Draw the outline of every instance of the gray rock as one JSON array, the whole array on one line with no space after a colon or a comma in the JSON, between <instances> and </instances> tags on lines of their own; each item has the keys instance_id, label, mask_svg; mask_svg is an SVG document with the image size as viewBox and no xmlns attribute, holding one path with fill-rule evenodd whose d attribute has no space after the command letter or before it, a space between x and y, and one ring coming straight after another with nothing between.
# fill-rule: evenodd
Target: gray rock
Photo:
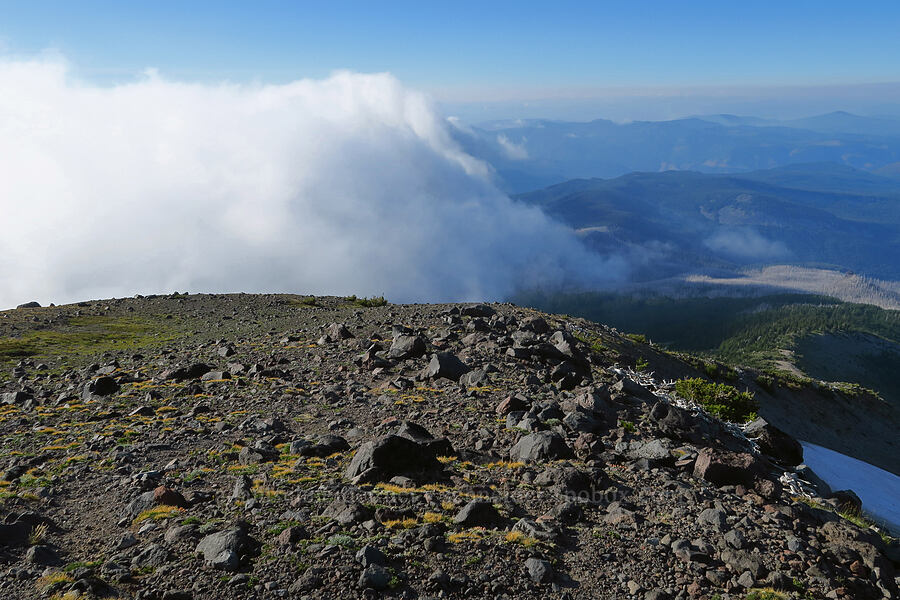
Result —
<instances>
[{"instance_id":1,"label":"gray rock","mask_svg":"<svg viewBox=\"0 0 900 600\"><path fill-rule=\"evenodd\" d=\"M123 515L131 521L143 512L152 508L155 504L155 495L153 491L149 491L141 494L130 502L127 506Z\"/></svg>"},{"instance_id":2,"label":"gray rock","mask_svg":"<svg viewBox=\"0 0 900 600\"><path fill-rule=\"evenodd\" d=\"M115 550L122 550L133 547L139 543L139 541L133 534L129 532L122 535L121 537L114 547Z\"/></svg>"},{"instance_id":3,"label":"gray rock","mask_svg":"<svg viewBox=\"0 0 900 600\"><path fill-rule=\"evenodd\" d=\"M796 439L779 429L762 418L759 418L744 427L745 434L756 441L761 451L781 463L788 465L797 465L803 462L803 449L801 445Z\"/></svg>"},{"instance_id":4,"label":"gray rock","mask_svg":"<svg viewBox=\"0 0 900 600\"><path fill-rule=\"evenodd\" d=\"M172 544L189 541L193 541L198 535L198 529L196 525L190 524L186 525L177 525L169 528L164 535L164 540L168 543Z\"/></svg>"},{"instance_id":5,"label":"gray rock","mask_svg":"<svg viewBox=\"0 0 900 600\"><path fill-rule=\"evenodd\" d=\"M738 529L733 529L724 534L724 541L731 547L738 550L743 549L746 544L746 538L742 531Z\"/></svg>"},{"instance_id":6,"label":"gray rock","mask_svg":"<svg viewBox=\"0 0 900 600\"><path fill-rule=\"evenodd\" d=\"M748 570L749 571L745 571L738 577L737 582L740 586L746 589L749 589L754 587L756 583L752 573Z\"/></svg>"},{"instance_id":7,"label":"gray rock","mask_svg":"<svg viewBox=\"0 0 900 600\"><path fill-rule=\"evenodd\" d=\"M697 563L706 564L710 562L710 557L695 547L687 539L678 539L671 542L671 548L675 556L686 563Z\"/></svg>"},{"instance_id":8,"label":"gray rock","mask_svg":"<svg viewBox=\"0 0 900 600\"><path fill-rule=\"evenodd\" d=\"M57 553L49 546L41 544L29 547L25 555L26 562L37 565L46 566L57 566L62 562Z\"/></svg>"},{"instance_id":9,"label":"gray rock","mask_svg":"<svg viewBox=\"0 0 900 600\"><path fill-rule=\"evenodd\" d=\"M649 403L657 402L659 399L648 389L633 380L626 377L612 385L610 389L611 393L617 396L630 397Z\"/></svg>"},{"instance_id":10,"label":"gray rock","mask_svg":"<svg viewBox=\"0 0 900 600\"><path fill-rule=\"evenodd\" d=\"M109 396L119 391L119 385L114 378L106 376L102 376L90 382L85 387L83 397L90 398L93 396Z\"/></svg>"},{"instance_id":11,"label":"gray rock","mask_svg":"<svg viewBox=\"0 0 900 600\"><path fill-rule=\"evenodd\" d=\"M276 541L280 546L291 546L302 540L307 539L309 535L306 529L301 526L291 526L286 528L277 536Z\"/></svg>"},{"instance_id":12,"label":"gray rock","mask_svg":"<svg viewBox=\"0 0 900 600\"><path fill-rule=\"evenodd\" d=\"M277 449L264 442L260 441L252 447L247 446L241 449L238 456L238 462L242 465L251 465L274 461L278 459L280 455Z\"/></svg>"},{"instance_id":13,"label":"gray rock","mask_svg":"<svg viewBox=\"0 0 900 600\"><path fill-rule=\"evenodd\" d=\"M573 457L572 451L566 444L564 439L558 433L546 431L541 431L522 436L511 449L509 453L511 460L533 462L554 460Z\"/></svg>"},{"instance_id":14,"label":"gray rock","mask_svg":"<svg viewBox=\"0 0 900 600\"><path fill-rule=\"evenodd\" d=\"M607 508L607 513L604 518L604 522L610 524L617 524L624 523L635 524L642 520L633 508L615 500Z\"/></svg>"},{"instance_id":15,"label":"gray rock","mask_svg":"<svg viewBox=\"0 0 900 600\"><path fill-rule=\"evenodd\" d=\"M327 434L319 437L316 443L304 445L298 449L297 455L304 457L317 457L324 458L333 454L346 451L350 448L349 444L343 437L332 434Z\"/></svg>"},{"instance_id":16,"label":"gray rock","mask_svg":"<svg viewBox=\"0 0 900 600\"><path fill-rule=\"evenodd\" d=\"M479 387L484 386L487 382L487 373L482 369L475 369L463 375L459 380L460 384L467 387Z\"/></svg>"},{"instance_id":17,"label":"gray rock","mask_svg":"<svg viewBox=\"0 0 900 600\"><path fill-rule=\"evenodd\" d=\"M633 459L664 460L672 459L671 449L673 445L668 439L660 438L641 443L637 441L631 448L628 454Z\"/></svg>"},{"instance_id":18,"label":"gray rock","mask_svg":"<svg viewBox=\"0 0 900 600\"><path fill-rule=\"evenodd\" d=\"M539 558L532 557L525 560L525 566L532 581L536 583L546 583L552 580L553 576L553 569L550 562Z\"/></svg>"},{"instance_id":19,"label":"gray rock","mask_svg":"<svg viewBox=\"0 0 900 600\"><path fill-rule=\"evenodd\" d=\"M547 469L539 474L533 481L534 485L541 486L548 486L559 494L572 495L584 494L590 491L592 487L592 482L590 476L574 467L566 466L555 466Z\"/></svg>"},{"instance_id":20,"label":"gray rock","mask_svg":"<svg viewBox=\"0 0 900 600\"><path fill-rule=\"evenodd\" d=\"M431 433L425 428L411 421L403 421L395 434L418 443L426 442L434 439Z\"/></svg>"},{"instance_id":21,"label":"gray rock","mask_svg":"<svg viewBox=\"0 0 900 600\"><path fill-rule=\"evenodd\" d=\"M371 588L375 590L384 590L389 586L391 579L391 574L385 567L376 564L372 564L363 571L358 582L359 587L364 588Z\"/></svg>"},{"instance_id":22,"label":"gray rock","mask_svg":"<svg viewBox=\"0 0 900 600\"><path fill-rule=\"evenodd\" d=\"M712 526L716 529L720 531L724 529L726 525L726 514L721 510L711 508L707 508L700 513L698 520L701 522Z\"/></svg>"},{"instance_id":23,"label":"gray rock","mask_svg":"<svg viewBox=\"0 0 900 600\"><path fill-rule=\"evenodd\" d=\"M354 337L344 324L338 323L333 323L325 329L325 336L329 342L337 342L346 339L350 339Z\"/></svg>"},{"instance_id":24,"label":"gray rock","mask_svg":"<svg viewBox=\"0 0 900 600\"><path fill-rule=\"evenodd\" d=\"M387 562L387 557L378 549L373 546L367 544L358 551L355 556L356 561L360 563L365 569L371 565L385 565Z\"/></svg>"},{"instance_id":25,"label":"gray rock","mask_svg":"<svg viewBox=\"0 0 900 600\"><path fill-rule=\"evenodd\" d=\"M521 322L520 329L526 331L530 331L539 334L544 334L549 332L550 328L546 320L538 316L532 316L525 319Z\"/></svg>"},{"instance_id":26,"label":"gray rock","mask_svg":"<svg viewBox=\"0 0 900 600\"><path fill-rule=\"evenodd\" d=\"M387 480L394 476L441 469L439 464L430 448L409 439L395 435L387 435L377 440L363 444L354 455L344 475L356 483Z\"/></svg>"},{"instance_id":27,"label":"gray rock","mask_svg":"<svg viewBox=\"0 0 900 600\"><path fill-rule=\"evenodd\" d=\"M230 497L230 501L241 501L253 498L252 489L252 483L250 479L247 475L238 475L236 478L232 494Z\"/></svg>"},{"instance_id":28,"label":"gray rock","mask_svg":"<svg viewBox=\"0 0 900 600\"><path fill-rule=\"evenodd\" d=\"M507 429L510 429L518 426L518 423L522 420L526 413L524 410L514 410L516 411L509 412L506 416L506 420L505 425Z\"/></svg>"},{"instance_id":29,"label":"gray rock","mask_svg":"<svg viewBox=\"0 0 900 600\"><path fill-rule=\"evenodd\" d=\"M17 391L15 392L11 392L3 393L1 397L3 404L23 404L28 400L32 399L32 395L26 392L22 391Z\"/></svg>"},{"instance_id":30,"label":"gray rock","mask_svg":"<svg viewBox=\"0 0 900 600\"><path fill-rule=\"evenodd\" d=\"M454 355L449 353L441 352L433 355L428 365L423 372L423 376L434 379L445 378L453 381L457 381L471 369Z\"/></svg>"},{"instance_id":31,"label":"gray rock","mask_svg":"<svg viewBox=\"0 0 900 600\"><path fill-rule=\"evenodd\" d=\"M603 420L598 419L596 415L585 409L580 407L564 416L563 422L569 430L579 433L593 433L598 432L603 428L604 424Z\"/></svg>"},{"instance_id":32,"label":"gray rock","mask_svg":"<svg viewBox=\"0 0 900 600\"><path fill-rule=\"evenodd\" d=\"M739 550L725 549L720 554L720 559L733 571L737 573L742 573L749 570L755 580L760 580L767 573L759 556L743 550Z\"/></svg>"},{"instance_id":33,"label":"gray rock","mask_svg":"<svg viewBox=\"0 0 900 600\"><path fill-rule=\"evenodd\" d=\"M211 371L203 375L200 379L205 382L212 381L216 381L229 380L233 377L230 372L224 371L218 370L220 371Z\"/></svg>"},{"instance_id":34,"label":"gray rock","mask_svg":"<svg viewBox=\"0 0 900 600\"><path fill-rule=\"evenodd\" d=\"M402 334L395 337L387 356L393 359L402 360L421 357L425 354L427 348L424 340L419 336Z\"/></svg>"},{"instance_id":35,"label":"gray rock","mask_svg":"<svg viewBox=\"0 0 900 600\"><path fill-rule=\"evenodd\" d=\"M360 523L370 518L371 512L360 503L339 498L337 498L329 504L322 513L322 516L326 517L345 525L353 523Z\"/></svg>"},{"instance_id":36,"label":"gray rock","mask_svg":"<svg viewBox=\"0 0 900 600\"><path fill-rule=\"evenodd\" d=\"M166 564L170 558L170 553L163 547L157 544L151 544L132 557L131 566L136 569L140 569L148 567L157 568Z\"/></svg>"},{"instance_id":37,"label":"gray rock","mask_svg":"<svg viewBox=\"0 0 900 600\"><path fill-rule=\"evenodd\" d=\"M245 550L249 541L246 531L240 527L235 527L230 529L208 535L199 542L195 550L195 554L202 554L206 563L215 569L226 571L236 571L241 565L241 555Z\"/></svg>"}]
</instances>

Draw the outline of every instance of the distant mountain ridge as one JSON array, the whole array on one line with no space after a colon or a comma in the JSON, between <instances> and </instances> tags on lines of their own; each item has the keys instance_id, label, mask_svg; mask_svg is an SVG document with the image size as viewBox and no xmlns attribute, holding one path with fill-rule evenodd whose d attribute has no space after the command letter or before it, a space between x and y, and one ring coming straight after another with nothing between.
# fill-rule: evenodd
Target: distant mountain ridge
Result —
<instances>
[{"instance_id":1,"label":"distant mountain ridge","mask_svg":"<svg viewBox=\"0 0 900 600\"><path fill-rule=\"evenodd\" d=\"M498 185L511 193L519 193L577 178L616 177L633 171L648 172L693 170L703 173L740 173L795 164L829 162L890 176L900 174L900 120L884 117L864 117L844 112L836 112L803 119L778 121L732 115L707 115L667 121L638 121L622 123L599 119L588 122L568 122L536 119L492 122L473 127L460 126L453 129L455 138L465 151L492 164Z\"/></svg>"},{"instance_id":2,"label":"distant mountain ridge","mask_svg":"<svg viewBox=\"0 0 900 600\"><path fill-rule=\"evenodd\" d=\"M687 272L727 272L756 265L783 264L850 270L883 279L900 280L900 182L834 163L813 163L745 173L721 175L679 171L656 173L637 172L611 179L577 179L514 197L520 201L540 208L578 231L590 246L601 252L624 254L634 266L636 279L657 279Z\"/></svg>"}]
</instances>

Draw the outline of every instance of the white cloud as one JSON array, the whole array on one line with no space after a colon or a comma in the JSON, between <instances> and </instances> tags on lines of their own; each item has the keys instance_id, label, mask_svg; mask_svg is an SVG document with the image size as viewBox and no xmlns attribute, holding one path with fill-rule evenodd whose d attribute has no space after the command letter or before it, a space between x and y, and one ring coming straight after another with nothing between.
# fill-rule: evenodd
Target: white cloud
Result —
<instances>
[{"instance_id":1,"label":"white cloud","mask_svg":"<svg viewBox=\"0 0 900 600\"><path fill-rule=\"evenodd\" d=\"M768 240L753 229L721 229L703 242L707 247L715 251L733 255L747 259L770 259L787 256L789 252L787 247L782 241Z\"/></svg>"},{"instance_id":2,"label":"white cloud","mask_svg":"<svg viewBox=\"0 0 900 600\"><path fill-rule=\"evenodd\" d=\"M426 97L406 89L390 75L338 73L325 80L302 80L278 86L199 85L170 81L151 71L136 83L99 87L73 79L62 60L0 60L0 168L0 308L31 300L62 302L97 297L172 291L282 291L341 294L385 294L393 301L497 299L522 286L554 286L573 280L596 282L617 275L618 265L586 252L571 232L535 210L515 204L489 184L487 166L460 151Z\"/></svg>"},{"instance_id":3,"label":"white cloud","mask_svg":"<svg viewBox=\"0 0 900 600\"><path fill-rule=\"evenodd\" d=\"M507 136L503 134L499 134L497 137L497 141L504 151L508 158L515 160L526 160L529 156L525 145L526 141L523 137L521 142L517 144L509 140Z\"/></svg>"}]
</instances>

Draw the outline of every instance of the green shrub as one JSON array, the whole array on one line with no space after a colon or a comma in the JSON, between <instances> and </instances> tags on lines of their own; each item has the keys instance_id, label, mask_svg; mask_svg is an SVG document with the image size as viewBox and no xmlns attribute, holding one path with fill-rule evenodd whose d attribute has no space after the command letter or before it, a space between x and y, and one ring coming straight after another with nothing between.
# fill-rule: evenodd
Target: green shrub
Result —
<instances>
[{"instance_id":1,"label":"green shrub","mask_svg":"<svg viewBox=\"0 0 900 600\"><path fill-rule=\"evenodd\" d=\"M759 408L751 392L740 392L732 386L707 382L699 378L693 378L676 381L676 393L684 398L698 403L711 414L721 419L733 422L747 422L756 418L756 412Z\"/></svg>"},{"instance_id":2,"label":"green shrub","mask_svg":"<svg viewBox=\"0 0 900 600\"><path fill-rule=\"evenodd\" d=\"M354 295L343 298L347 301L362 307L379 307L384 306L388 303L383 296L373 297L369 298L365 297L359 298Z\"/></svg>"}]
</instances>

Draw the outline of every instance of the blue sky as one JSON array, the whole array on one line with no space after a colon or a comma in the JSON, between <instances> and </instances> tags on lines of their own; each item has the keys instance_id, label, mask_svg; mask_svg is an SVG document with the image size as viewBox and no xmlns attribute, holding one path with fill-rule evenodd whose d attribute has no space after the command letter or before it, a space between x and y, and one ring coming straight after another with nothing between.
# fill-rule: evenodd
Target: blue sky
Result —
<instances>
[{"instance_id":1,"label":"blue sky","mask_svg":"<svg viewBox=\"0 0 900 600\"><path fill-rule=\"evenodd\" d=\"M712 91L744 86L849 85L877 82L900 82L900 3L894 2L607 2L526 3L522 2L200 2L0 1L0 53L26 56L52 48L67 58L80 76L95 81L124 81L150 66L175 79L282 82L303 77L322 77L336 69L391 72L407 84L426 90L445 101L486 101L589 96L600 88L665 90L670 93L702 87Z\"/></svg>"}]
</instances>

